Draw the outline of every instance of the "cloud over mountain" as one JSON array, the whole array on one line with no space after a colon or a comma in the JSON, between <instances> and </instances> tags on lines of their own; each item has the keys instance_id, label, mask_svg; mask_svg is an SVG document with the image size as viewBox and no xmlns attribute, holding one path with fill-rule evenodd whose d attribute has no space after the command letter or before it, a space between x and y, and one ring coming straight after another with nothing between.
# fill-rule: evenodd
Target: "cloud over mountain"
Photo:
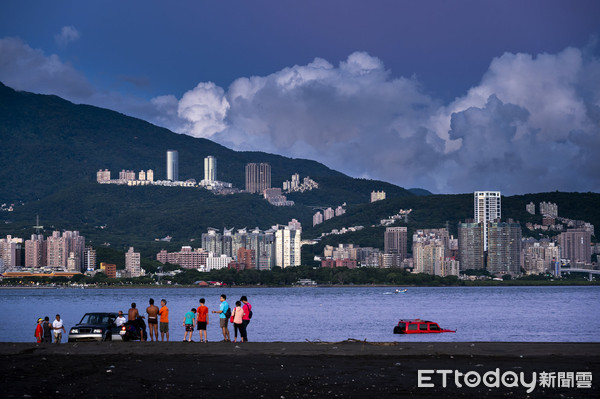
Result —
<instances>
[{"instance_id":1,"label":"cloud over mountain","mask_svg":"<svg viewBox=\"0 0 600 399\"><path fill-rule=\"evenodd\" d=\"M423 187L435 192L467 192L479 189L497 189L509 194L552 190L575 191L600 191L600 166L596 156L600 143L600 61L592 46L583 49L567 48L556 54L505 54L494 59L478 84L448 104L431 95L416 78L394 77L381 60L364 52L354 52L336 66L319 57L307 64L287 67L268 75L237 78L226 90L210 82L200 82L180 98L170 95L155 97L149 101L124 94L96 89L74 67L58 58L33 49L19 39L0 38L0 80L17 89L60 95L72 101L88 103L114 109L193 136L209 138L234 149L267 151L294 157L312 158L354 176L381 179L407 187Z\"/></svg>"},{"instance_id":2,"label":"cloud over mountain","mask_svg":"<svg viewBox=\"0 0 600 399\"><path fill-rule=\"evenodd\" d=\"M203 110L203 125L225 126L209 138L238 149L260 149L297 157L315 158L352 175L383 179L405 186L418 186L441 192L463 192L478 189L498 189L511 193L552 190L600 191L600 170L589 146L600 145L600 64L598 58L580 49L568 48L557 54L506 54L494 59L480 83L463 96L446 105L428 95L416 79L392 78L380 59L361 52L354 53L336 67L319 57L307 65L290 67L266 76L255 76L236 80L216 103L213 95L194 92ZM186 107L194 106L189 102L188 92L184 97ZM214 102L217 107L212 111L204 108ZM217 118L205 119L214 112ZM185 133L197 135L192 128Z\"/></svg>"}]
</instances>

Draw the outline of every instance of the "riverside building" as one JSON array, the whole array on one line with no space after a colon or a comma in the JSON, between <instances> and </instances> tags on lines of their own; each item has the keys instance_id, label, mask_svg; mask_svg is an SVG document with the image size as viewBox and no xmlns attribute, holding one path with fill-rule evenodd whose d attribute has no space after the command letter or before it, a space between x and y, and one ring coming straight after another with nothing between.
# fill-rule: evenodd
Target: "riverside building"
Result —
<instances>
[{"instance_id":1,"label":"riverside building","mask_svg":"<svg viewBox=\"0 0 600 399\"><path fill-rule=\"evenodd\" d=\"M300 254L301 240L301 229L294 225L294 220L286 226L278 225L277 224L275 234L275 265L284 268L294 266L300 266L301 262Z\"/></svg>"},{"instance_id":2,"label":"riverside building","mask_svg":"<svg viewBox=\"0 0 600 399\"><path fill-rule=\"evenodd\" d=\"M567 231L560 234L559 239L561 255L561 259L567 259L574 263L578 263L591 264L591 233L589 230L581 229L568 229Z\"/></svg>"},{"instance_id":3,"label":"riverside building","mask_svg":"<svg viewBox=\"0 0 600 399\"><path fill-rule=\"evenodd\" d=\"M483 228L482 223L477 223L472 220L462 223L458 223L458 256L460 263L460 270L476 269L477 270L484 269L485 265L484 249L483 244Z\"/></svg>"},{"instance_id":4,"label":"riverside building","mask_svg":"<svg viewBox=\"0 0 600 399\"><path fill-rule=\"evenodd\" d=\"M134 248L130 247L128 251L125 255L125 268L127 272L129 277L139 277L142 275L141 270L141 260L139 252L134 252Z\"/></svg>"},{"instance_id":5,"label":"riverside building","mask_svg":"<svg viewBox=\"0 0 600 399\"><path fill-rule=\"evenodd\" d=\"M387 227L384 236L384 250L385 254L392 255L392 266L400 266L401 262L407 257L407 227Z\"/></svg>"},{"instance_id":6,"label":"riverside building","mask_svg":"<svg viewBox=\"0 0 600 399\"><path fill-rule=\"evenodd\" d=\"M493 274L509 274L515 276L521 274L520 266L521 264L521 244L522 234L521 225L509 218L508 221L504 222L497 221L488 223L489 241L487 260L487 270Z\"/></svg>"}]
</instances>

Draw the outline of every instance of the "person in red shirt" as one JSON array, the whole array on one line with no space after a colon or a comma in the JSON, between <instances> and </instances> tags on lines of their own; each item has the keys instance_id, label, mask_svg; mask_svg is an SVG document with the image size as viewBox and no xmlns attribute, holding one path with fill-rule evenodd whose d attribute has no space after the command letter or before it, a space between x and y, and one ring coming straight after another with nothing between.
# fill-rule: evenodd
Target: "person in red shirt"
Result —
<instances>
[{"instance_id":1,"label":"person in red shirt","mask_svg":"<svg viewBox=\"0 0 600 399\"><path fill-rule=\"evenodd\" d=\"M37 340L37 343L41 343L43 338L43 330L42 325L43 319L41 318L39 318L37 322L37 324L35 332L35 336Z\"/></svg>"},{"instance_id":2,"label":"person in red shirt","mask_svg":"<svg viewBox=\"0 0 600 399\"><path fill-rule=\"evenodd\" d=\"M209 323L208 314L208 308L205 304L205 299L201 298L199 301L200 305L197 309L196 315L197 321L197 329L199 332L200 342L207 342L207 332L206 328Z\"/></svg>"}]
</instances>

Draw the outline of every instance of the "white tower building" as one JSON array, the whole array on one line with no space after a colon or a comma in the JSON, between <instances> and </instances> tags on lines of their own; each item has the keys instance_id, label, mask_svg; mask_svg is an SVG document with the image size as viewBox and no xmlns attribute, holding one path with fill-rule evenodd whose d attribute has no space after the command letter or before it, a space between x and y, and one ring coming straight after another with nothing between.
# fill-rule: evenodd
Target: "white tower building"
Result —
<instances>
[{"instance_id":1,"label":"white tower building","mask_svg":"<svg viewBox=\"0 0 600 399\"><path fill-rule=\"evenodd\" d=\"M217 162L215 157L213 156L207 156L204 160L204 180L208 182L216 181L217 171Z\"/></svg>"},{"instance_id":2,"label":"white tower building","mask_svg":"<svg viewBox=\"0 0 600 399\"><path fill-rule=\"evenodd\" d=\"M488 247L488 228L487 223L493 221L501 219L501 191L478 191L474 193L474 216L475 222L483 224L484 251L487 251Z\"/></svg>"},{"instance_id":3,"label":"white tower building","mask_svg":"<svg viewBox=\"0 0 600 399\"><path fill-rule=\"evenodd\" d=\"M167 172L167 180L174 181L179 181L178 170L178 151L174 150L167 150L167 162L166 166Z\"/></svg>"}]
</instances>

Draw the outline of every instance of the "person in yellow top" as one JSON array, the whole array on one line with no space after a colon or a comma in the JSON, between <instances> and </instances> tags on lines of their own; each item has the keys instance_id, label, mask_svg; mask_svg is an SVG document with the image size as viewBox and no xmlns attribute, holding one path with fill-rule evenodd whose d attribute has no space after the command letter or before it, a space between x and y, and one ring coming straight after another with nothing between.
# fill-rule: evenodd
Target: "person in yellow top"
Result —
<instances>
[{"instance_id":1,"label":"person in yellow top","mask_svg":"<svg viewBox=\"0 0 600 399\"><path fill-rule=\"evenodd\" d=\"M158 313L160 317L160 325L161 341L164 341L164 337L166 333L166 339L168 343L169 339L169 320L168 318L169 310L166 306L167 302L164 298L161 301L161 307Z\"/></svg>"}]
</instances>

